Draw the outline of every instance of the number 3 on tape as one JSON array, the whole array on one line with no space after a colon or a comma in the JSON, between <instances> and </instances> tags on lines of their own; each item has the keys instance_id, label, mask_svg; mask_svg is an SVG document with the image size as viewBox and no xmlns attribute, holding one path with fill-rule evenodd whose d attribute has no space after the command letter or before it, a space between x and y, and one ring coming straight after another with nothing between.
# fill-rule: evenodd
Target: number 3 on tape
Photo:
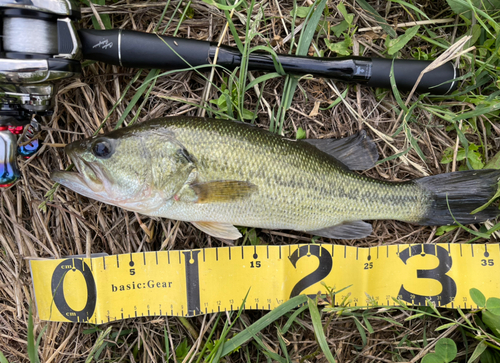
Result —
<instances>
[{"instance_id":1,"label":"number 3 on tape","mask_svg":"<svg viewBox=\"0 0 500 363\"><path fill-rule=\"evenodd\" d=\"M38 313L41 320L102 323L132 317L161 315L189 316L240 309L272 309L298 294L314 295L327 292L327 287L339 292L333 303L342 303L354 306L396 305L395 298L414 305L425 305L430 302L442 307L453 308L475 308L468 293L471 288L479 288L487 297L500 296L500 248L499 244L477 245L447 244L397 245L362 248L344 246L311 244L307 245L227 247L196 250L151 252L83 258L31 260L31 267Z\"/></svg>"}]
</instances>

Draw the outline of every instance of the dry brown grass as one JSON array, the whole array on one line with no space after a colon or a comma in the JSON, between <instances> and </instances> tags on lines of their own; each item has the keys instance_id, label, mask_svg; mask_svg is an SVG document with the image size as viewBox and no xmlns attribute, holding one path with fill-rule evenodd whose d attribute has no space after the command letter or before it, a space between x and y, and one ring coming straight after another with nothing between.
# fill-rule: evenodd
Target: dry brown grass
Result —
<instances>
[{"instance_id":1,"label":"dry brown grass","mask_svg":"<svg viewBox=\"0 0 500 363\"><path fill-rule=\"evenodd\" d=\"M135 74L136 70L96 63L85 67L81 77L62 82L57 95L54 116L43 120L43 140L45 145L35 158L20 161L22 179L13 186L0 192L0 239L2 250L0 265L0 349L10 362L26 362L28 307L34 298L28 262L30 258L48 258L79 254L103 252L114 254L165 249L183 249L222 246L221 242L202 233L186 223L145 217L88 199L60 187L42 211L39 207L46 200L45 195L54 185L48 176L52 170L65 168L70 163L60 146L93 134ZM294 137L297 129L301 126L311 138L347 136L368 125L386 135L392 135L398 126L394 97L389 91L382 97L377 96L374 89L350 86L345 102L309 117L317 103L323 108L338 97L330 82L320 79L301 81L285 120L285 136ZM399 326L384 320L370 320L375 332L368 335L367 345L361 350L361 337L352 318L337 316L330 320L325 316L326 336L340 362L390 362L398 356L413 363L421 350L424 331L429 342L440 334L433 331L443 321L427 319L405 320L409 313L397 311L379 312L378 317L390 317L404 326ZM190 345L197 341L193 331L206 340L205 328L213 329L214 315L188 319L191 331L176 318L141 318L111 323L112 332L126 332L114 340L116 344L105 349L99 358L104 362L160 362L164 348L163 331L167 330L174 347L186 337ZM424 163L413 149L407 156L412 165L397 159L381 164L365 173L370 176L390 180L404 180L450 171L439 162L444 149L456 145L456 134L444 131L441 120L422 109L417 109L410 127L414 135L420 136L419 145L427 159ZM168 115L196 115L198 108L185 102L198 105L204 101L205 80L193 71L160 77L140 113L137 121ZM98 333L85 334L86 324L50 323L39 321L35 315L36 335L47 325L39 351L42 362L84 362L96 340ZM365 246L408 243L465 242L472 237L462 229L441 237L435 237L436 227L421 227L393 221L375 221L373 235L360 241L333 241L338 244ZM111 15L113 26L150 32L160 18L165 2L120 1L106 6L96 6L97 12ZM193 18L182 21L178 36L217 42L226 24L226 16L213 6L197 1L191 4ZM289 343L290 353L294 361L324 361L322 354L311 356L318 348L308 314L302 314L295 327L284 337ZM259 30L266 39L285 39L290 29L292 1L265 1L265 21ZM280 105L284 79L267 81L256 124L264 128L269 127L267 103L271 109ZM365 46L364 55L378 55L384 52L383 33L357 32L355 40ZM258 236L264 244L290 244L309 239L291 232L258 231ZM388 9L378 2L371 2L392 25L415 20L400 6L393 2ZM406 148L406 137L402 132L388 144L368 129L378 145L382 159ZM424 1L419 5L432 20L450 17L445 1ZM226 358L227 362L243 362L247 353L251 361L256 361L258 348L250 344ZM347 10L356 14L355 22L360 28L378 25L350 1ZM104 126L103 131L112 130L134 92L130 91ZM276 329L272 325L260 335L271 350L279 351ZM452 40L456 35L456 28L439 26L433 29L442 37ZM337 1L331 1L329 22L334 25L343 19L336 9ZM416 38L403 51L402 57L410 58L409 49L419 46L424 50L430 45ZM173 15L171 5L164 21L174 18L166 34L171 34L177 25L180 14ZM249 311L243 314L242 320L250 324L266 313ZM254 110L258 97L253 89L246 96L246 108ZM90 8L83 8L82 27L92 28ZM464 340L459 330L445 330L447 336L459 341ZM278 43L277 52L288 52L289 42ZM146 74L145 70L131 88L139 88ZM223 75L216 71L213 82L220 85ZM235 45L230 35L225 35L223 44ZM212 88L207 100L218 98L217 90ZM240 321L236 323L233 334L245 328ZM254 44L266 44L263 38L255 37ZM344 83L336 83L341 93L347 87ZM434 104L442 101L424 99L425 103ZM219 322L216 332L221 331L223 323ZM448 316L454 316L454 311L445 311ZM349 108L359 113L359 120ZM308 1L298 3L307 6ZM259 361L265 360L261 353Z\"/></svg>"}]
</instances>

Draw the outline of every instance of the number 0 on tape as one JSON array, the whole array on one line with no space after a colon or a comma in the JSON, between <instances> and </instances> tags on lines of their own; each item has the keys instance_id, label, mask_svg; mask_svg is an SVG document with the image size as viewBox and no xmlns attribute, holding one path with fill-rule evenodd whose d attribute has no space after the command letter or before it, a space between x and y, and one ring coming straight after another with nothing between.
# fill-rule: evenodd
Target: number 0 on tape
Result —
<instances>
[{"instance_id":1,"label":"number 0 on tape","mask_svg":"<svg viewBox=\"0 0 500 363\"><path fill-rule=\"evenodd\" d=\"M242 303L244 309L271 310L296 295L326 293L328 287L341 292L335 297L338 304L343 301L352 306L395 305L394 298L416 305L426 305L430 301L441 307L454 308L475 308L469 293L470 288L477 288L487 297L500 297L500 245L437 244L380 246L369 248L309 244L305 245L227 247L196 250L149 252L96 257L34 260L30 262L39 318L43 320L100 323L142 316L189 316L240 309Z\"/></svg>"}]
</instances>

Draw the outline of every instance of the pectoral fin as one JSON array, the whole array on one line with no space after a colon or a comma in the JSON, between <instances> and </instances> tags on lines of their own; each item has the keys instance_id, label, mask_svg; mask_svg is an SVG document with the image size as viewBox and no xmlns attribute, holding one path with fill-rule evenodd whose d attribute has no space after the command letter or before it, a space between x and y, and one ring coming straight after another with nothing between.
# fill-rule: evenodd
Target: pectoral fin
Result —
<instances>
[{"instance_id":1,"label":"pectoral fin","mask_svg":"<svg viewBox=\"0 0 500 363\"><path fill-rule=\"evenodd\" d=\"M378 158L378 153L376 145L366 133L364 129L356 134L342 139L308 139L300 140L314 146L320 150L332 156L341 162L351 170L365 170L374 166Z\"/></svg>"},{"instance_id":2,"label":"pectoral fin","mask_svg":"<svg viewBox=\"0 0 500 363\"><path fill-rule=\"evenodd\" d=\"M372 225L363 221L359 220L359 221L346 222L341 224L325 228L318 230L308 231L308 233L319 236L336 239L358 239L366 237L370 235L372 231Z\"/></svg>"},{"instance_id":3,"label":"pectoral fin","mask_svg":"<svg viewBox=\"0 0 500 363\"><path fill-rule=\"evenodd\" d=\"M198 197L197 202L198 203L229 202L243 199L249 196L257 190L257 186L251 183L243 181L213 181L211 182L190 184L190 187Z\"/></svg>"},{"instance_id":4,"label":"pectoral fin","mask_svg":"<svg viewBox=\"0 0 500 363\"><path fill-rule=\"evenodd\" d=\"M232 224L225 223L209 222L191 222L193 225L202 231L214 237L232 240L235 240L243 236L241 234Z\"/></svg>"}]
</instances>

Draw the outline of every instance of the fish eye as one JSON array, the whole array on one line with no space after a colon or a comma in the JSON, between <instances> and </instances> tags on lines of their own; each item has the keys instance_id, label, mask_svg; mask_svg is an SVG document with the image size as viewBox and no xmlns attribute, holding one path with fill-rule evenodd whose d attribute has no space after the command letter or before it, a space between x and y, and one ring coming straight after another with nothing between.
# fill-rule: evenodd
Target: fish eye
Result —
<instances>
[{"instance_id":1,"label":"fish eye","mask_svg":"<svg viewBox=\"0 0 500 363\"><path fill-rule=\"evenodd\" d=\"M103 159L109 158L113 153L113 148L111 144L108 140L102 140L95 142L92 146L92 153L97 157Z\"/></svg>"}]
</instances>

